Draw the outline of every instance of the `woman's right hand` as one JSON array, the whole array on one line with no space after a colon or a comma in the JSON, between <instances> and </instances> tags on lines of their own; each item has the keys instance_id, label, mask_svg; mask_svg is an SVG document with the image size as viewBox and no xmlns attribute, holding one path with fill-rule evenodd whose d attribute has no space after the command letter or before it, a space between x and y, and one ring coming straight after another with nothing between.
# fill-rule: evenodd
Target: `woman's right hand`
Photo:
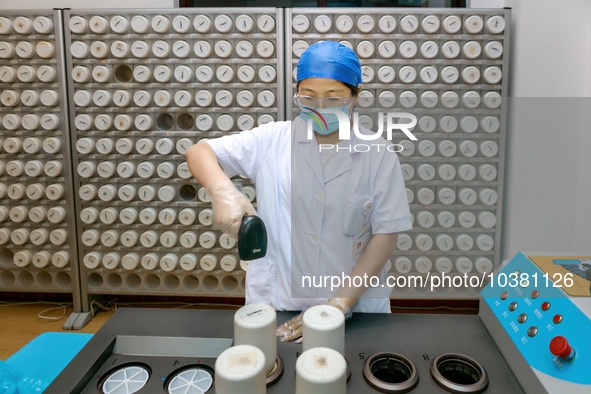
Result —
<instances>
[{"instance_id":1,"label":"woman's right hand","mask_svg":"<svg viewBox=\"0 0 591 394\"><path fill-rule=\"evenodd\" d=\"M216 183L207 190L211 197L213 213L213 220L215 228L232 237L237 240L238 233L242 220L245 215L255 215L256 213L254 208L250 202L242 192L238 190L230 180Z\"/></svg>"}]
</instances>

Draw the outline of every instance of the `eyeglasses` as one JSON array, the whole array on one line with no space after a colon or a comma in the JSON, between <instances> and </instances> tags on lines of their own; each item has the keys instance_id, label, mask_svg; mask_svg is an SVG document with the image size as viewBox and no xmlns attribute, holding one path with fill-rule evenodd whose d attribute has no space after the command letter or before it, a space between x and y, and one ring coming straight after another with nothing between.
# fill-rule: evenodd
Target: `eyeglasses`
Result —
<instances>
[{"instance_id":1,"label":"eyeglasses","mask_svg":"<svg viewBox=\"0 0 591 394\"><path fill-rule=\"evenodd\" d=\"M310 109L317 109L321 104L323 108L331 108L342 107L348 104L353 100L353 96L343 97L333 97L317 98L310 96L304 96L296 94L294 97L294 102L301 110Z\"/></svg>"}]
</instances>

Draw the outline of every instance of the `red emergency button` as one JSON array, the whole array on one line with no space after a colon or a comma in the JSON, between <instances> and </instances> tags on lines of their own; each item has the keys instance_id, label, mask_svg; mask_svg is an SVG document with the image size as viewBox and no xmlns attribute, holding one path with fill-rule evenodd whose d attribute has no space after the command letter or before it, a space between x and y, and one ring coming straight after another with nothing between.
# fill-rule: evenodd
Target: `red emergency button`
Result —
<instances>
[{"instance_id":1,"label":"red emergency button","mask_svg":"<svg viewBox=\"0 0 591 394\"><path fill-rule=\"evenodd\" d=\"M542 303L541 308L543 311L547 311L550 307L550 303L547 301L546 301Z\"/></svg>"},{"instance_id":2,"label":"red emergency button","mask_svg":"<svg viewBox=\"0 0 591 394\"><path fill-rule=\"evenodd\" d=\"M574 351L570 345L565 337L561 336L555 336L551 341L549 346L551 353L562 358L566 359L570 359L574 357Z\"/></svg>"},{"instance_id":3,"label":"red emergency button","mask_svg":"<svg viewBox=\"0 0 591 394\"><path fill-rule=\"evenodd\" d=\"M558 314L554 316L553 319L554 324L558 324L562 322L563 318L562 315Z\"/></svg>"}]
</instances>

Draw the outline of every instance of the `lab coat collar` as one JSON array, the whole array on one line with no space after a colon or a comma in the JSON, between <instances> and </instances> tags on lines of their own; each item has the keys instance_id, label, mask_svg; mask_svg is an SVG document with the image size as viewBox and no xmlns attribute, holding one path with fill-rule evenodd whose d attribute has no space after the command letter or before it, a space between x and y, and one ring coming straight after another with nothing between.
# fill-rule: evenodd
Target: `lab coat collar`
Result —
<instances>
[{"instance_id":1,"label":"lab coat collar","mask_svg":"<svg viewBox=\"0 0 591 394\"><path fill-rule=\"evenodd\" d=\"M338 154L340 163L336 170L325 174L321 158L316 141L307 140L307 132L305 123L298 115L293 123L294 140L299 144L306 144L308 145L304 148L305 145L300 146L303 150L303 155L306 161L314 173L318 181L322 184L331 180L346 172L350 171L352 167L352 163L351 154L356 153L352 148L349 155L343 155L344 151L340 150ZM350 143L354 144L359 140L356 136L352 136ZM348 146L350 142L345 142L346 146ZM293 155L292 160L295 158Z\"/></svg>"},{"instance_id":2,"label":"lab coat collar","mask_svg":"<svg viewBox=\"0 0 591 394\"><path fill-rule=\"evenodd\" d=\"M294 140L298 143L311 143L312 141L307 138L307 134L306 123L298 115L293 121L293 131L296 135ZM348 148L349 144L352 147L350 150L350 154L363 153L352 148L358 144L366 144L366 142L360 140L356 134L351 129L351 139L348 141L339 141L340 151L344 151L349 150ZM371 132L365 129L361 128L361 132L364 134L371 133Z\"/></svg>"}]
</instances>

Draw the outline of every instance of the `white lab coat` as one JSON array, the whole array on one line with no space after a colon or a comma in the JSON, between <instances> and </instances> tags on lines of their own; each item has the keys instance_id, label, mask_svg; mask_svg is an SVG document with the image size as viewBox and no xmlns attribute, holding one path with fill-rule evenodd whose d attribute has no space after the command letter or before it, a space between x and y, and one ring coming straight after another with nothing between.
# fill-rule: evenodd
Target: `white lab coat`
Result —
<instances>
[{"instance_id":1,"label":"white lab coat","mask_svg":"<svg viewBox=\"0 0 591 394\"><path fill-rule=\"evenodd\" d=\"M302 310L334 296L338 288L331 289L331 283L337 285L336 279L350 274L372 235L379 233L393 233L412 229L410 212L397 154L386 150L387 140L361 141L352 133L351 141L340 141L338 153L324 165L315 139L307 140L306 123L298 117L293 121L267 123L252 130L207 141L216 153L220 164L228 176L242 175L254 180L257 192L257 212L267 227L268 239L267 256L249 263L246 280L246 303L266 303L278 310ZM353 312L390 312L389 297L391 288L379 286L369 289L353 308ZM379 152L375 146L370 152L354 152L356 144L383 144ZM316 278L316 282L302 282L302 275ZM379 283L385 284L386 272L382 270ZM320 283L329 278L326 286Z\"/></svg>"}]
</instances>

